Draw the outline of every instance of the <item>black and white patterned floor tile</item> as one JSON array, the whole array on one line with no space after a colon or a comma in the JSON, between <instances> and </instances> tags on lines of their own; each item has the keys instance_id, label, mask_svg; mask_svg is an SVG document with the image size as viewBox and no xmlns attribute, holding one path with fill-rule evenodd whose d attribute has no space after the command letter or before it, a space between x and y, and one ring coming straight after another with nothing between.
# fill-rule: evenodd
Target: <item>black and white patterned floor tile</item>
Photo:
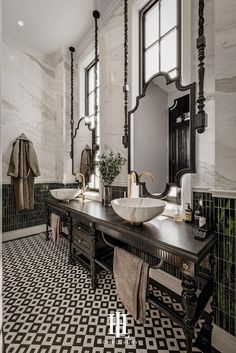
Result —
<instances>
[{"instance_id":1,"label":"black and white patterned floor tile","mask_svg":"<svg viewBox=\"0 0 236 353\"><path fill-rule=\"evenodd\" d=\"M58 246L51 242L45 242L45 233L8 242L3 244L3 300L5 344L7 353L152 353L156 352L165 353L174 353L185 352L185 338L183 330L156 309L147 304L147 321L145 325L136 323L131 316L127 316L127 330L129 338L125 337L117 338L113 335L109 335L109 314L118 312L125 313L122 303L117 299L114 278L103 271L99 274L98 286L96 290L90 289L90 280L87 272L79 264L75 267L68 265L68 242L62 238ZM171 301L167 294L154 289L155 295L163 297L166 302L173 306L178 310L183 310L179 304Z\"/></svg>"}]
</instances>

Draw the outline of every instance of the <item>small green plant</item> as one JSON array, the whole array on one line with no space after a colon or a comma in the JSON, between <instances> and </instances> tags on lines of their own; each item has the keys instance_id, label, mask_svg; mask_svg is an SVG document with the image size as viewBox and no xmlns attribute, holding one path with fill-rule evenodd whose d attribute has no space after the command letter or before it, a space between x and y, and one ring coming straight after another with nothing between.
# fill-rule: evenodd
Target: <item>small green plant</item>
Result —
<instances>
[{"instance_id":1,"label":"small green plant","mask_svg":"<svg viewBox=\"0 0 236 353\"><path fill-rule=\"evenodd\" d=\"M111 150L111 152L107 154L103 154L99 157L99 161L97 163L96 161L96 165L99 169L100 173L100 179L104 186L105 185L111 185L115 179L120 173L122 167L125 163L126 162L126 158L122 157L120 153L114 154Z\"/></svg>"}]
</instances>

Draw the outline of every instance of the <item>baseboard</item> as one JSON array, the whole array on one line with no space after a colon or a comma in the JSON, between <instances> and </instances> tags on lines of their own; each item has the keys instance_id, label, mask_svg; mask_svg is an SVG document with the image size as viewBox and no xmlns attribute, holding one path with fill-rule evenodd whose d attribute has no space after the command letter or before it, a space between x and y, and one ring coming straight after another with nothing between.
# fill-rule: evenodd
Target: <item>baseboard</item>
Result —
<instances>
[{"instance_id":1,"label":"baseboard","mask_svg":"<svg viewBox=\"0 0 236 353\"><path fill-rule=\"evenodd\" d=\"M235 351L236 343L236 337L230 334L218 326L214 324L213 326L212 343L213 347L217 349L219 352L226 353L231 353ZM150 272L150 277L168 288L179 295L181 295L182 289L181 284L181 280L180 280L173 276L161 270L155 270L151 269ZM210 311L210 308L209 303L206 308L206 311Z\"/></svg>"},{"instance_id":2,"label":"baseboard","mask_svg":"<svg viewBox=\"0 0 236 353\"><path fill-rule=\"evenodd\" d=\"M42 232L46 231L46 225L44 224L42 225L35 226L33 227L29 227L12 231L2 233L2 242L10 241L11 240L18 239Z\"/></svg>"}]
</instances>

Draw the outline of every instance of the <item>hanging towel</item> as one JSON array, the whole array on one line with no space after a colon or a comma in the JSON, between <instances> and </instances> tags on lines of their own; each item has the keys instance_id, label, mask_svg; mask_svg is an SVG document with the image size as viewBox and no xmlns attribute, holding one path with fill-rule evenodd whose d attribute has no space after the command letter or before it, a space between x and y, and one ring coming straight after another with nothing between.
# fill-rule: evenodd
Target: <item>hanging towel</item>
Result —
<instances>
[{"instance_id":1,"label":"hanging towel","mask_svg":"<svg viewBox=\"0 0 236 353\"><path fill-rule=\"evenodd\" d=\"M80 168L80 173L82 173L84 175L86 184L89 183L90 175L93 174L93 161L92 150L87 144L86 146L81 153Z\"/></svg>"},{"instance_id":2,"label":"hanging towel","mask_svg":"<svg viewBox=\"0 0 236 353\"><path fill-rule=\"evenodd\" d=\"M116 284L116 288L118 295L122 302L125 307L128 311L134 318L136 320L143 322L145 322L146 318L146 298L148 279L149 269L149 265L141 259L126 251L116 246L114 251L113 270Z\"/></svg>"},{"instance_id":3,"label":"hanging towel","mask_svg":"<svg viewBox=\"0 0 236 353\"><path fill-rule=\"evenodd\" d=\"M52 233L52 238L53 242L57 244L59 242L60 234L60 218L57 214L53 213L51 215L51 222L50 222Z\"/></svg>"},{"instance_id":4,"label":"hanging towel","mask_svg":"<svg viewBox=\"0 0 236 353\"><path fill-rule=\"evenodd\" d=\"M13 144L13 149L11 154L8 172L8 176L11 176L11 180L13 185L15 201L16 210L19 211L26 209L34 209L34 177L40 176L40 172L37 158L32 142L22 133L16 140Z\"/></svg>"}]
</instances>

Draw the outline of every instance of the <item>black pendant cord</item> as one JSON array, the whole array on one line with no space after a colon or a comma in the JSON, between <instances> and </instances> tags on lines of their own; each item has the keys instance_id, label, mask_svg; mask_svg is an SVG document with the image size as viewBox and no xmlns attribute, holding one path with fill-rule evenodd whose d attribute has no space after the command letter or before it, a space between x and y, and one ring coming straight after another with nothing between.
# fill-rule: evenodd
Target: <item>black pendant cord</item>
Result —
<instances>
[{"instance_id":1,"label":"black pendant cord","mask_svg":"<svg viewBox=\"0 0 236 353\"><path fill-rule=\"evenodd\" d=\"M204 89L205 67L205 62L204 64L205 56L206 38L204 34L204 0L199 0L199 6L198 11L199 15L198 28L198 37L196 42L196 46L198 51L198 61L199 59L198 69L199 89L197 102L198 104L198 112L196 118L196 122L195 126L198 132L199 133L203 133L207 124L207 115L205 111L205 102Z\"/></svg>"},{"instance_id":2,"label":"black pendant cord","mask_svg":"<svg viewBox=\"0 0 236 353\"><path fill-rule=\"evenodd\" d=\"M124 134L122 140L122 142L125 148L128 148L129 143L128 128L128 94L129 90L128 81L128 0L124 0L124 84L123 88L124 96L124 113L125 117Z\"/></svg>"},{"instance_id":3,"label":"black pendant cord","mask_svg":"<svg viewBox=\"0 0 236 353\"><path fill-rule=\"evenodd\" d=\"M98 94L97 90L98 86L98 19L100 18L100 14L99 11L95 11L97 10L93 11L93 15L95 22L95 61L94 80L95 87L94 98L94 115L95 113L94 129L95 133L92 134L93 138L92 144L93 146L93 151L97 150L96 149L96 139L95 141L97 128L98 106Z\"/></svg>"},{"instance_id":4,"label":"black pendant cord","mask_svg":"<svg viewBox=\"0 0 236 353\"><path fill-rule=\"evenodd\" d=\"M69 47L69 50L71 54L71 117L70 121L71 133L71 147L70 156L72 160L72 175L75 175L74 170L74 105L74 84L73 80L74 70L74 56L75 48L73 47Z\"/></svg>"}]
</instances>

